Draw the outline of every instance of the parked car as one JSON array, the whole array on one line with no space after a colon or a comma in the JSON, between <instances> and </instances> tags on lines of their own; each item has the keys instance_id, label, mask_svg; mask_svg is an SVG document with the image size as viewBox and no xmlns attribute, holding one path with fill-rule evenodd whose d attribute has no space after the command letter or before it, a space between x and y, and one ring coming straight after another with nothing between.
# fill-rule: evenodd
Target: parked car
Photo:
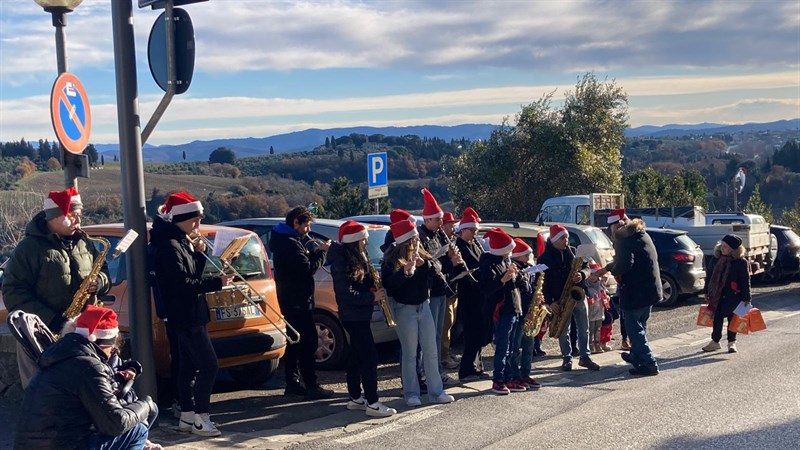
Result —
<instances>
[{"instance_id":1,"label":"parked car","mask_svg":"<svg viewBox=\"0 0 800 450\"><path fill-rule=\"evenodd\" d=\"M251 236L238 257L232 264L240 273L247 277L247 282L256 292L251 292L251 298L262 312L258 311L254 305L235 301L233 296L227 294L230 289L225 289L216 298L222 299L209 306L210 321L208 328L212 343L218 358L219 367L228 367L231 375L241 385L247 387L259 386L268 380L278 367L279 360L285 352L286 340L283 334L286 324L275 311L279 311L275 288L266 251L257 236L245 230L211 225L201 225L200 232L211 241L222 230L239 235ZM126 341L130 339L130 312L127 285L126 258L112 258L113 249L125 233L124 224L86 225L83 230L92 236L105 237L112 246L106 257L112 286L108 294L100 299L106 307L115 311L118 315L121 334ZM158 377L166 378L170 377L170 359L168 342L163 320L156 316L156 309L153 303L151 323L153 333L155 366ZM218 271L210 264L206 264L204 276L218 276ZM0 309L3 315L7 314L0 293ZM209 256L216 264L221 265L208 249ZM265 302L269 303L273 310L266 306Z\"/></svg>"},{"instance_id":2,"label":"parked car","mask_svg":"<svg viewBox=\"0 0 800 450\"><path fill-rule=\"evenodd\" d=\"M362 215L346 217L341 219L342 221L352 220L366 224L387 225L391 225L390 215L386 214L373 214L371 215ZM417 225L421 225L425 222L421 215L415 215Z\"/></svg>"},{"instance_id":3,"label":"parked car","mask_svg":"<svg viewBox=\"0 0 800 450\"><path fill-rule=\"evenodd\" d=\"M346 359L349 349L349 339L338 317L338 306L335 299L332 280L328 265L315 273L315 308L314 315L318 336L318 348L316 354L316 365L323 370L340 367ZM267 249L270 233L273 227L280 223L284 223L285 218L256 218L235 220L221 223L221 225L238 227L252 231L260 237ZM383 243L389 226L366 224L369 237L367 250L374 265L380 271L380 264L383 254L379 247ZM314 239L338 241L338 230L344 220L314 219L309 235ZM372 332L376 343L390 342L397 339L396 331L386 326L384 317L380 307L375 305L371 322ZM268 252L271 263L272 255Z\"/></svg>"},{"instance_id":4,"label":"parked car","mask_svg":"<svg viewBox=\"0 0 800 450\"><path fill-rule=\"evenodd\" d=\"M794 231L788 227L777 225L770 225L770 233L776 237L778 246L777 255L775 260L770 268L765 274L765 279L768 281L776 282L782 279L794 277L800 274L800 236Z\"/></svg>"},{"instance_id":5,"label":"parked car","mask_svg":"<svg viewBox=\"0 0 800 450\"><path fill-rule=\"evenodd\" d=\"M699 246L691 239L685 231L670 229L647 228L646 231L653 241L658 255L658 260L661 272L661 279L663 290L663 300L656 305L664 307L674 305L680 296L695 294L703 290L706 274L703 265L703 253Z\"/></svg>"}]
</instances>

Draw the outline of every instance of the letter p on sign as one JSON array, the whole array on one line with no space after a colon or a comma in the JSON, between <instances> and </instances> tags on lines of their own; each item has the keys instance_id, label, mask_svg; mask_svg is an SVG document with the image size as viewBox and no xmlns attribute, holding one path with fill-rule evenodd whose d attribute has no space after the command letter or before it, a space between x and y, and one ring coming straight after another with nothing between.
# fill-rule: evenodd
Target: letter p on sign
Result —
<instances>
[{"instance_id":1,"label":"letter p on sign","mask_svg":"<svg viewBox=\"0 0 800 450\"><path fill-rule=\"evenodd\" d=\"M376 153L368 154L368 187L373 187L386 186L388 183L387 168L387 153L383 152L381 153Z\"/></svg>"}]
</instances>

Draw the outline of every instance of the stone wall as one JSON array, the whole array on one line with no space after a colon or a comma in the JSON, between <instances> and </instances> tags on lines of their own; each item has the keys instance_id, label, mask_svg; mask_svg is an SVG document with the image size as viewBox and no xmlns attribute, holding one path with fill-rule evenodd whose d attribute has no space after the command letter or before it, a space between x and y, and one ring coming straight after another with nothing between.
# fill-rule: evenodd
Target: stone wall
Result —
<instances>
[{"instance_id":1,"label":"stone wall","mask_svg":"<svg viewBox=\"0 0 800 450\"><path fill-rule=\"evenodd\" d=\"M20 382L16 359L16 341L9 331L6 322L0 323L0 401L13 403L21 400L23 393Z\"/></svg>"}]
</instances>

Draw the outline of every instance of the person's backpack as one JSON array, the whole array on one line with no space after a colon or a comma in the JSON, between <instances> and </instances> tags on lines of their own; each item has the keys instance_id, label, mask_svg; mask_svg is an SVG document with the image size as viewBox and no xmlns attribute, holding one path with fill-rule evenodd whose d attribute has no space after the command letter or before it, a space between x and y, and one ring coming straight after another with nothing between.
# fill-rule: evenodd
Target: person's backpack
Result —
<instances>
[{"instance_id":1,"label":"person's backpack","mask_svg":"<svg viewBox=\"0 0 800 450\"><path fill-rule=\"evenodd\" d=\"M51 331L37 315L23 312L25 311L17 310L10 313L7 318L7 322L9 329L14 337L21 345L28 356L35 362L41 354L57 340Z\"/></svg>"},{"instance_id":2,"label":"person's backpack","mask_svg":"<svg viewBox=\"0 0 800 450\"><path fill-rule=\"evenodd\" d=\"M152 288L153 298L156 310L156 316L163 320L167 318L167 308L166 301L163 297L158 282L155 269L156 265L156 247L152 242L147 245L147 262L148 278L151 288Z\"/></svg>"}]
</instances>

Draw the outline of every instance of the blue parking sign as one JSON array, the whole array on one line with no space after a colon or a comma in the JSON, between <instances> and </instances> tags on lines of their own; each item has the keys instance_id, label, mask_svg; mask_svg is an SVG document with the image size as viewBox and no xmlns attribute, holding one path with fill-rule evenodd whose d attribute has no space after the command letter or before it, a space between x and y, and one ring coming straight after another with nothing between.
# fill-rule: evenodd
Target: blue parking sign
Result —
<instances>
[{"instance_id":1,"label":"blue parking sign","mask_svg":"<svg viewBox=\"0 0 800 450\"><path fill-rule=\"evenodd\" d=\"M373 153L367 155L368 169L368 187L372 188L375 187L386 186L388 183L388 172L387 155L386 151L381 153Z\"/></svg>"}]
</instances>

